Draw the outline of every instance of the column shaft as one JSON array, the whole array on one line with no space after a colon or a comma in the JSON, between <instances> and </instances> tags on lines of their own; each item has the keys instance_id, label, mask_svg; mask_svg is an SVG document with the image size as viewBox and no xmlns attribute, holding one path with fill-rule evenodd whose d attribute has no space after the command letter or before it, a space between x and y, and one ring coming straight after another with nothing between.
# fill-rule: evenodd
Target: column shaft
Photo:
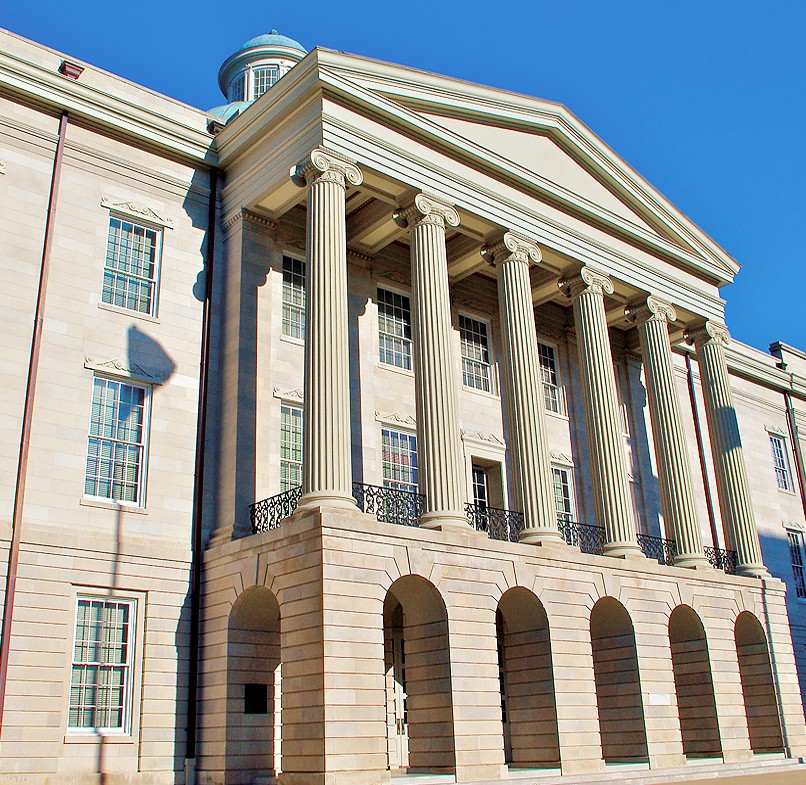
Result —
<instances>
[{"instance_id":1,"label":"column shaft","mask_svg":"<svg viewBox=\"0 0 806 785\"><path fill-rule=\"evenodd\" d=\"M726 328L715 323L707 322L699 328L690 332L689 336L696 348L700 371L722 520L727 546L737 551L737 574L759 576L768 574L763 564L740 435L725 356L725 349L730 339Z\"/></svg>"},{"instance_id":2,"label":"column shaft","mask_svg":"<svg viewBox=\"0 0 806 785\"><path fill-rule=\"evenodd\" d=\"M637 322L643 357L645 380L657 462L662 509L667 535L674 538L677 546L676 566L703 567L708 565L703 552L702 537L696 511L688 450L684 432L672 358L667 322L675 320L676 314L672 306L653 297L648 298L628 311Z\"/></svg>"},{"instance_id":3,"label":"column shaft","mask_svg":"<svg viewBox=\"0 0 806 785\"><path fill-rule=\"evenodd\" d=\"M604 526L606 539L605 554L620 557L643 556L637 541L629 491L626 460L618 404L617 392L604 303L604 291L613 294L613 282L604 275L585 266L578 276L561 282L562 288L568 291L572 299L581 374L595 512L600 525Z\"/></svg>"},{"instance_id":4,"label":"column shaft","mask_svg":"<svg viewBox=\"0 0 806 785\"><path fill-rule=\"evenodd\" d=\"M447 257L445 243L445 223L456 226L460 220L454 208L432 197L420 194L398 213L398 220L409 225L411 241L413 340L417 418L418 452L420 468L420 487L426 498L426 512L421 519L421 525L429 528L464 527L468 525L464 510L465 494L462 487L462 479L465 475L461 453L457 409L457 389L447 270Z\"/></svg>"},{"instance_id":5,"label":"column shaft","mask_svg":"<svg viewBox=\"0 0 806 785\"><path fill-rule=\"evenodd\" d=\"M318 148L292 172L296 182L304 181L308 187L307 222L307 254L304 408L303 417L303 496L299 506L355 507L352 491L346 242L345 195L347 181L354 185L360 184L362 177L357 167L346 159Z\"/></svg>"},{"instance_id":6,"label":"column shaft","mask_svg":"<svg viewBox=\"0 0 806 785\"><path fill-rule=\"evenodd\" d=\"M507 231L500 240L486 249L498 268L499 311L501 320L506 376L506 397L508 409L516 503L524 515L525 527L520 540L537 544L562 544L562 538L558 530L551 474L550 455L546 431L541 378L529 273L529 262L540 262L540 252L536 245Z\"/></svg>"}]
</instances>

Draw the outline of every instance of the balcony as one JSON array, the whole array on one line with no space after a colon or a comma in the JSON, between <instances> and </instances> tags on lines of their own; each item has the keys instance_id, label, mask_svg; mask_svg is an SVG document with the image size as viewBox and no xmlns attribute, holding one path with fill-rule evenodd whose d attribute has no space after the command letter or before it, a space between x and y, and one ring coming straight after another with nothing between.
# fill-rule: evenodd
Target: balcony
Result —
<instances>
[{"instance_id":1,"label":"balcony","mask_svg":"<svg viewBox=\"0 0 806 785\"><path fill-rule=\"evenodd\" d=\"M425 496L411 491L353 482L352 493L359 510L375 517L380 523L417 527L425 506ZM517 542L524 527L524 517L522 512L467 503L465 510L470 525L478 531L486 533L490 539ZM302 495L302 488L298 486L250 505L251 529L255 534L277 528L281 521L294 513ZM587 554L602 555L606 541L604 527L581 523L562 517L558 522L558 528L566 543ZM673 565L677 552L676 541L639 533L637 537L638 544L645 556L667 566ZM737 559L736 551L705 547L704 554L711 565L727 574L735 574Z\"/></svg>"},{"instance_id":2,"label":"balcony","mask_svg":"<svg viewBox=\"0 0 806 785\"><path fill-rule=\"evenodd\" d=\"M375 517L379 522L410 526L417 526L425 504L425 496L414 492L360 483L352 483L352 494L360 510ZM250 516L252 532L256 534L276 528L282 520L293 514L297 507L302 494L302 487L296 487L250 505Z\"/></svg>"},{"instance_id":3,"label":"balcony","mask_svg":"<svg viewBox=\"0 0 806 785\"><path fill-rule=\"evenodd\" d=\"M524 518L522 513L506 509L489 507L484 505L466 504L465 511L469 522L477 531L486 532L491 539L513 542L518 542L520 532L524 526Z\"/></svg>"}]
</instances>

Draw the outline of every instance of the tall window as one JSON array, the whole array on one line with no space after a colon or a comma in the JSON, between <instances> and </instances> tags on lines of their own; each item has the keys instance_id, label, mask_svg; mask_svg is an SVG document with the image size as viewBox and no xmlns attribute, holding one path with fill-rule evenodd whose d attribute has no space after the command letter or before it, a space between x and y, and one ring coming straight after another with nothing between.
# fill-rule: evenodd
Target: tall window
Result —
<instances>
[{"instance_id":1,"label":"tall window","mask_svg":"<svg viewBox=\"0 0 806 785\"><path fill-rule=\"evenodd\" d=\"M571 469L563 467L551 466L553 484L556 514L559 521L569 521L573 520L574 516L573 504L572 479Z\"/></svg>"},{"instance_id":2,"label":"tall window","mask_svg":"<svg viewBox=\"0 0 806 785\"><path fill-rule=\"evenodd\" d=\"M773 462L778 488L782 490L789 491L793 490L792 480L787 456L785 440L781 437L773 434L769 434Z\"/></svg>"},{"instance_id":3,"label":"tall window","mask_svg":"<svg viewBox=\"0 0 806 785\"><path fill-rule=\"evenodd\" d=\"M488 392L491 392L491 368L487 329L487 325L480 321L460 315L459 319L463 376L463 385Z\"/></svg>"},{"instance_id":4,"label":"tall window","mask_svg":"<svg viewBox=\"0 0 806 785\"><path fill-rule=\"evenodd\" d=\"M802 532L795 530L787 530L788 540L790 551L793 574L795 582L797 597L806 599L806 577L804 573L804 536Z\"/></svg>"},{"instance_id":5,"label":"tall window","mask_svg":"<svg viewBox=\"0 0 806 785\"><path fill-rule=\"evenodd\" d=\"M109 222L108 236L102 292L102 302L152 316L156 314L157 284L160 257L161 231L112 216Z\"/></svg>"},{"instance_id":6,"label":"tall window","mask_svg":"<svg viewBox=\"0 0 806 785\"><path fill-rule=\"evenodd\" d=\"M380 362L406 369L411 369L411 314L409 297L378 288L377 296L379 325L379 338Z\"/></svg>"},{"instance_id":7,"label":"tall window","mask_svg":"<svg viewBox=\"0 0 806 785\"><path fill-rule=\"evenodd\" d=\"M94 378L84 491L85 495L142 505L144 497L148 390L139 386L98 377Z\"/></svg>"},{"instance_id":8,"label":"tall window","mask_svg":"<svg viewBox=\"0 0 806 785\"><path fill-rule=\"evenodd\" d=\"M472 470L473 494L474 504L480 508L487 508L489 505L489 495L488 476L486 471L481 467L473 465Z\"/></svg>"},{"instance_id":9,"label":"tall window","mask_svg":"<svg viewBox=\"0 0 806 785\"><path fill-rule=\"evenodd\" d=\"M286 491L302 485L303 427L303 410L299 407L287 405L281 405L280 471L280 483L281 491Z\"/></svg>"},{"instance_id":10,"label":"tall window","mask_svg":"<svg viewBox=\"0 0 806 785\"><path fill-rule=\"evenodd\" d=\"M382 428L382 463L383 483L384 487L413 492L418 492L418 473L416 434Z\"/></svg>"},{"instance_id":11,"label":"tall window","mask_svg":"<svg viewBox=\"0 0 806 785\"><path fill-rule=\"evenodd\" d=\"M78 597L70 693L68 727L76 729L112 729L126 731L131 700L132 660L134 637L134 601L90 597Z\"/></svg>"},{"instance_id":12,"label":"tall window","mask_svg":"<svg viewBox=\"0 0 806 785\"><path fill-rule=\"evenodd\" d=\"M243 101L245 97L244 84L244 78L243 73L239 73L230 83L229 100L231 102Z\"/></svg>"},{"instance_id":13,"label":"tall window","mask_svg":"<svg viewBox=\"0 0 806 785\"><path fill-rule=\"evenodd\" d=\"M280 75L278 66L266 66L254 69L253 73L254 83L253 95L255 100L259 98L264 93L279 80Z\"/></svg>"},{"instance_id":14,"label":"tall window","mask_svg":"<svg viewBox=\"0 0 806 785\"><path fill-rule=\"evenodd\" d=\"M564 414L563 398L558 376L555 350L552 346L542 343L538 343L538 349L545 410L560 414Z\"/></svg>"},{"instance_id":15,"label":"tall window","mask_svg":"<svg viewBox=\"0 0 806 785\"><path fill-rule=\"evenodd\" d=\"M282 334L288 336L302 340L305 336L305 312L306 268L305 262L284 256L283 261L282 323Z\"/></svg>"}]
</instances>

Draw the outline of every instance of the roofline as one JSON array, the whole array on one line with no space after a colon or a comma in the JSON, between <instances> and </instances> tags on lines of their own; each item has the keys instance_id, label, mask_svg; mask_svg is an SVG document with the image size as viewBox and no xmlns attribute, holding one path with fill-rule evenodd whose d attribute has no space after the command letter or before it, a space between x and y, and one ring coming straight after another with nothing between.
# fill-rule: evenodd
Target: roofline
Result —
<instances>
[{"instance_id":1,"label":"roofline","mask_svg":"<svg viewBox=\"0 0 806 785\"><path fill-rule=\"evenodd\" d=\"M724 269L716 277L721 286L730 282L741 267L731 256L622 159L566 107L561 104L471 82L365 57L327 49L319 48L321 65L340 70L359 71L365 79L373 76L395 88L384 91L380 84L373 84L373 90L394 96L394 102L441 110L450 109L453 115L517 129L534 131L536 126L549 135L578 160L580 147L586 154L584 165L594 164L597 172L617 194L632 202L650 223L661 226L690 246L711 263ZM546 117L552 117L557 121L553 127L545 123ZM361 62L362 68L355 68L356 61ZM417 80L412 79L408 74L417 74Z\"/></svg>"},{"instance_id":2,"label":"roofline","mask_svg":"<svg viewBox=\"0 0 806 785\"><path fill-rule=\"evenodd\" d=\"M79 122L102 131L110 130L172 157L207 166L215 166L218 160L212 146L213 138L206 130L202 131L166 114L137 104L130 100L79 81L72 80L47 67L11 53L0 51L0 93L14 100L35 105L44 110L57 115L63 111ZM86 68L156 96L163 100L198 114L205 126L208 117L207 113L86 63ZM31 46L45 51L57 57L79 63L83 62L1 28L1 33L6 33Z\"/></svg>"}]
</instances>

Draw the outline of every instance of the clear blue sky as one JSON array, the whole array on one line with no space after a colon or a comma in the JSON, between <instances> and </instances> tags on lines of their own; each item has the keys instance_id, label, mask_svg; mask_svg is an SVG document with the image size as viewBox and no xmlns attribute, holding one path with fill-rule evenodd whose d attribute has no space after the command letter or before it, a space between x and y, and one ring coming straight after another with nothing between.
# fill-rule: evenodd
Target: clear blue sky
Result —
<instances>
[{"instance_id":1,"label":"clear blue sky","mask_svg":"<svg viewBox=\"0 0 806 785\"><path fill-rule=\"evenodd\" d=\"M292 2L268 3L154 2L123 3L43 1L5 4L1 26L205 110L223 102L215 81L219 64L247 39L274 28L311 48L318 45L387 60L561 102L743 265L735 284L724 289L729 327L736 338L763 349L775 339L806 348L803 287L806 234L806 3L802 0L751 2L747 0L579 0L396 2Z\"/></svg>"}]
</instances>

